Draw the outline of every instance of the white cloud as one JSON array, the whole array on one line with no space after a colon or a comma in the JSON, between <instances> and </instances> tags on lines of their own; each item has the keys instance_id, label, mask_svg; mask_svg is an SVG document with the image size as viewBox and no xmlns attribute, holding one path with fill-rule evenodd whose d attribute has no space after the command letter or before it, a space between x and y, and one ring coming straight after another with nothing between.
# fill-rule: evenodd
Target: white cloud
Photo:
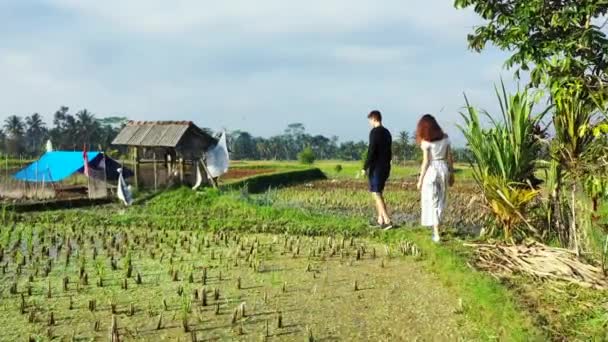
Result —
<instances>
[{"instance_id":1,"label":"white cloud","mask_svg":"<svg viewBox=\"0 0 608 342\"><path fill-rule=\"evenodd\" d=\"M244 0L211 1L189 0L125 0L46 0L59 9L75 12L90 19L98 20L105 25L114 25L120 29L139 33L158 34L210 33L215 32L252 34L251 33L273 34L306 33L341 33L372 29L390 24L409 25L435 35L439 39L460 37L471 28L476 21L472 13L466 10L455 10L451 1L441 0L411 1L395 0L378 1L374 0L262 0L258 1Z\"/></svg>"},{"instance_id":2,"label":"white cloud","mask_svg":"<svg viewBox=\"0 0 608 342\"><path fill-rule=\"evenodd\" d=\"M365 113L374 107L384 110L393 130L411 130L419 114L426 112L438 113L444 106L442 118L451 124L458 118L457 111L462 105L462 90L474 89L482 102L492 97L492 75L503 58L492 54L476 55L466 51L466 34L475 21L469 12L453 10L451 1L441 0L418 1L326 0L295 1L263 0L202 1L110 0L45 0L57 18L45 26L27 18L3 21L14 34L0 33L0 91L3 95L3 115L41 112L50 121L52 112L64 104L75 110L86 108L100 115L124 114L134 119L175 119L194 120L207 127L250 130L254 134L278 134L290 122L304 122L311 132L340 136L346 139L364 138L366 134ZM209 121L211 113L217 120Z\"/></svg>"},{"instance_id":3,"label":"white cloud","mask_svg":"<svg viewBox=\"0 0 608 342\"><path fill-rule=\"evenodd\" d=\"M377 64L375 65L402 63L412 62L413 58L420 51L420 47L395 47L373 46L349 45L339 46L334 49L333 54L337 61L341 62L357 64Z\"/></svg>"}]
</instances>

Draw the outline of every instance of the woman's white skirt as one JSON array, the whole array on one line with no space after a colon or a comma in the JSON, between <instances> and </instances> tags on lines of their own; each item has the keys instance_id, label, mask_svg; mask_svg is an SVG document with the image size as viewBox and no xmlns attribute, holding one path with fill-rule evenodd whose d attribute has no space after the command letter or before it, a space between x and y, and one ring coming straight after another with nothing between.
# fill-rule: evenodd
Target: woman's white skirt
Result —
<instances>
[{"instance_id":1,"label":"woman's white skirt","mask_svg":"<svg viewBox=\"0 0 608 342\"><path fill-rule=\"evenodd\" d=\"M421 206L422 210L421 217L421 225L429 227L441 224L442 215L446 207L447 201L447 194L449 175L449 169L446 161L439 160L437 161L431 161L424 178L422 182L421 191Z\"/></svg>"}]
</instances>

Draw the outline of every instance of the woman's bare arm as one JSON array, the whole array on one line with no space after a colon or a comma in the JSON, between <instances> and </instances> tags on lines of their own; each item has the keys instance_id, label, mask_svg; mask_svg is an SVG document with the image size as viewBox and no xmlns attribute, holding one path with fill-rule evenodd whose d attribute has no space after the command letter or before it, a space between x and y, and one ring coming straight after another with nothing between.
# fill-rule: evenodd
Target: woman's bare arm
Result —
<instances>
[{"instance_id":1,"label":"woman's bare arm","mask_svg":"<svg viewBox=\"0 0 608 342\"><path fill-rule=\"evenodd\" d=\"M448 145L447 154L447 159L449 171L452 172L454 171L454 163L453 152L450 145L449 147Z\"/></svg>"},{"instance_id":2,"label":"woman's bare arm","mask_svg":"<svg viewBox=\"0 0 608 342\"><path fill-rule=\"evenodd\" d=\"M418 182L418 188L422 184L424 177L429 165L429 156L428 149L424 148L426 149L421 150L423 151L423 159L421 167L420 174Z\"/></svg>"}]
</instances>

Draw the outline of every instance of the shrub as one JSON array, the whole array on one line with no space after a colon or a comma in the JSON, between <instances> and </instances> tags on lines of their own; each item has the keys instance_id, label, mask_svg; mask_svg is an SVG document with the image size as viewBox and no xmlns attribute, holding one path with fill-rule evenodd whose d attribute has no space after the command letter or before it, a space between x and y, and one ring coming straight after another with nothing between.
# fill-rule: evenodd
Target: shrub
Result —
<instances>
[{"instance_id":1,"label":"shrub","mask_svg":"<svg viewBox=\"0 0 608 342\"><path fill-rule=\"evenodd\" d=\"M337 164L334 169L336 173L340 173L343 169L343 168L341 164Z\"/></svg>"},{"instance_id":2,"label":"shrub","mask_svg":"<svg viewBox=\"0 0 608 342\"><path fill-rule=\"evenodd\" d=\"M481 189L489 207L502 224L502 228L506 240L510 240L514 229L524 223L528 231L520 231L524 236L530 233L538 234L535 228L530 225L525 217L527 207L535 198L538 193L534 188L536 182L535 175L537 168L537 162L541 148L538 129L542 119L547 112L548 108L539 114L534 113L535 99L526 91L518 92L513 95L508 95L502 84L502 94L497 88L496 91L502 113L502 121L497 121L488 112L482 112L490 123L490 128L484 129L481 124L480 116L477 110L471 106L466 98L466 112L462 113L465 124L459 127L467 141L468 147L473 158L472 168L474 177Z\"/></svg>"},{"instance_id":3,"label":"shrub","mask_svg":"<svg viewBox=\"0 0 608 342\"><path fill-rule=\"evenodd\" d=\"M301 163L304 164L313 164L316 158L314 152L311 147L307 147L303 149L303 151L298 154L298 158Z\"/></svg>"}]
</instances>

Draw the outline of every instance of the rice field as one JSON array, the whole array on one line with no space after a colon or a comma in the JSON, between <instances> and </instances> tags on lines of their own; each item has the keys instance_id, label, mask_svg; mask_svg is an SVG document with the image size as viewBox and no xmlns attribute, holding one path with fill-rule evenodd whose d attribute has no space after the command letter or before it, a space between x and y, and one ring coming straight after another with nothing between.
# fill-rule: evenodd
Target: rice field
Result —
<instances>
[{"instance_id":1,"label":"rice field","mask_svg":"<svg viewBox=\"0 0 608 342\"><path fill-rule=\"evenodd\" d=\"M255 341L368 341L425 340L442 341L465 340L545 340L557 336L584 339L600 336L596 325L583 325L587 317L601 321L605 311L584 314L577 306L576 316L550 314L548 309L557 306L556 297L537 297L529 290L525 298L536 298L539 312L552 324L545 330L537 315L529 311L529 303L494 279L467 266L468 252L461 243L473 239L487 221L473 186L464 169L451 192L442 246L432 245L428 231L418 228L418 195L407 166L396 170L386 192L387 203L400 228L389 232L376 231L367 224L373 216L372 202L363 179L341 176L291 187L274 188L257 196L241 190L221 193L210 188L196 193L185 187L167 191L129 208L114 204L74 210L58 210L18 214L5 209L0 217L0 327L0 340L141 341L159 340L202 341L232 340ZM552 331L570 317L577 317L576 332ZM578 291L581 295L603 304L594 294ZM257 167L266 170L277 168L269 162ZM286 164L287 169L303 169L300 165ZM240 162L237 169L256 168ZM335 169L335 164L323 164L324 169Z\"/></svg>"}]
</instances>

